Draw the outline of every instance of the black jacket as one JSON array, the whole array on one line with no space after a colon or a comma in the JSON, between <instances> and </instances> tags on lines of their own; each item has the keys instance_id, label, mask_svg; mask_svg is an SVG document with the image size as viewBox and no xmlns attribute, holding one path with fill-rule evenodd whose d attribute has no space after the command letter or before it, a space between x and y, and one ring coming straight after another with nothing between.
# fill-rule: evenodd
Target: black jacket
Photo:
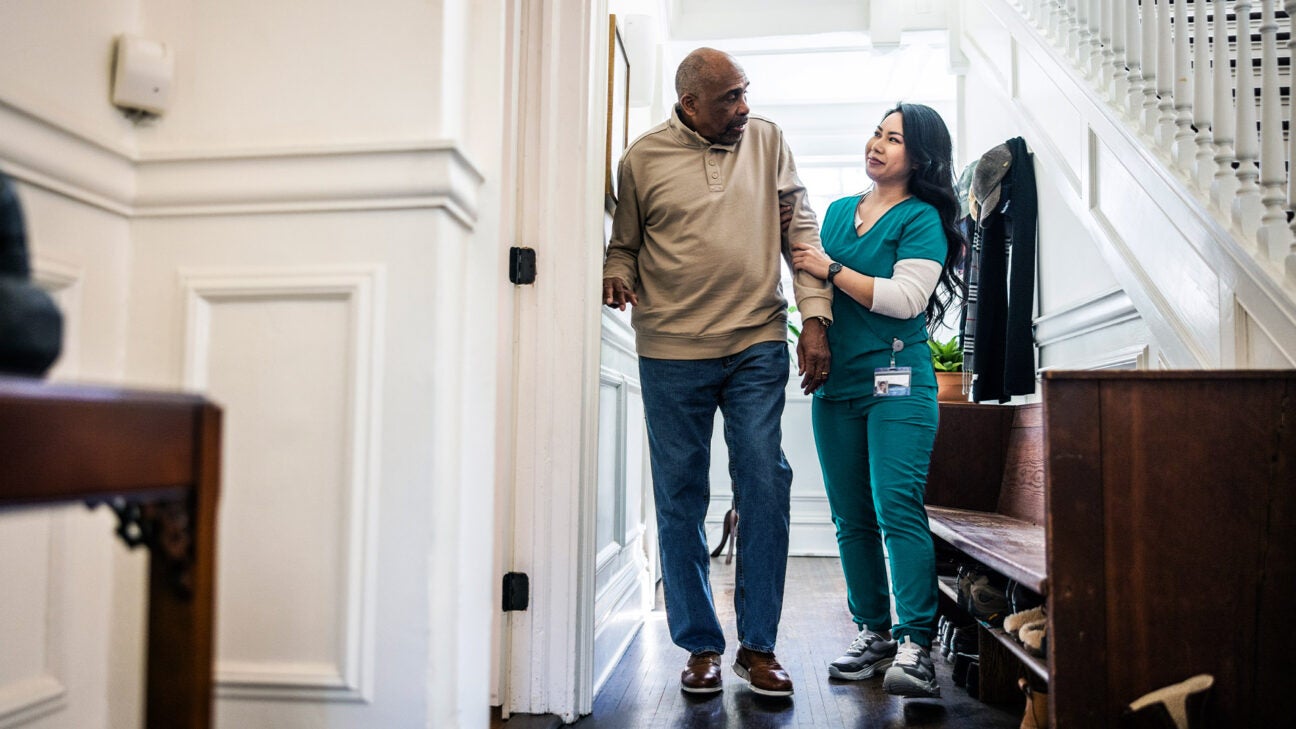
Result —
<instances>
[{"instance_id":1,"label":"black jacket","mask_svg":"<svg viewBox=\"0 0 1296 729\"><path fill-rule=\"evenodd\" d=\"M999 182L998 196L993 208L982 211L973 234L973 249L964 272L965 280L976 280L976 292L970 292L969 301L975 324L974 333L964 332L965 342L971 352L970 363L964 364L972 372L972 399L977 402L991 400L1006 402L1013 396L1034 393L1036 386L1036 375L1033 324L1036 247L1037 202L1033 160L1022 137L1006 141L1012 164Z\"/></svg>"}]
</instances>

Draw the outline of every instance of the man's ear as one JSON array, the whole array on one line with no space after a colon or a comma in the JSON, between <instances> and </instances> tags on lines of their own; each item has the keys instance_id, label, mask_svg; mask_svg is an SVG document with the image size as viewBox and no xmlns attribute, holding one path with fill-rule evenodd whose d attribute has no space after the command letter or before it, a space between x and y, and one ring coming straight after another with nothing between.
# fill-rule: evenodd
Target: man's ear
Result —
<instances>
[{"instance_id":1,"label":"man's ear","mask_svg":"<svg viewBox=\"0 0 1296 729\"><path fill-rule=\"evenodd\" d=\"M679 98L679 104L686 117L691 120L696 116L697 110L697 97L692 94L685 94Z\"/></svg>"}]
</instances>

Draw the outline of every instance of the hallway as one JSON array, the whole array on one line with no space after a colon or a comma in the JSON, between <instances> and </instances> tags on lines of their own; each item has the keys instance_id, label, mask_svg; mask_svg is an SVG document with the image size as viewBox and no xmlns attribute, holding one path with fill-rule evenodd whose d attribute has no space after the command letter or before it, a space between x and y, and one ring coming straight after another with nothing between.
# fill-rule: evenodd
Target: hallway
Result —
<instances>
[{"instance_id":1,"label":"hallway","mask_svg":"<svg viewBox=\"0 0 1296 729\"><path fill-rule=\"evenodd\" d=\"M882 693L880 679L856 683L828 679L826 664L838 656L855 634L845 610L844 583L836 558L796 557L790 559L778 657L791 674L797 691L791 702L759 698L730 669L736 647L732 606L734 568L720 559L712 560L712 580L729 644L725 659L725 690L722 697L695 699L678 690L678 677L684 654L670 643L659 588L658 605L595 700L593 713L573 725L578 729L716 728L809 727L821 728L926 726L953 729L1016 729L1021 719L1016 709L984 705L952 682L951 665L938 658L934 660L943 691L940 700L905 700ZM494 725L509 729L508 722Z\"/></svg>"}]
</instances>

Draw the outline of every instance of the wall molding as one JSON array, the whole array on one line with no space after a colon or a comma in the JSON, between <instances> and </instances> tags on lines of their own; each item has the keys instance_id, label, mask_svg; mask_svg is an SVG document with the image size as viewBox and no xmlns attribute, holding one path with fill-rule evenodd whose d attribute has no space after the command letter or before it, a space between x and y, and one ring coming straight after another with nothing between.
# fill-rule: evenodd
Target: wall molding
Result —
<instances>
[{"instance_id":1,"label":"wall molding","mask_svg":"<svg viewBox=\"0 0 1296 729\"><path fill-rule=\"evenodd\" d=\"M42 675L25 679L0 686L0 729L16 729L38 718L63 709L67 704L67 687L53 676Z\"/></svg>"},{"instance_id":2,"label":"wall molding","mask_svg":"<svg viewBox=\"0 0 1296 729\"><path fill-rule=\"evenodd\" d=\"M137 189L133 214L140 218L334 211L414 209L441 209L470 231L478 214L478 190L485 177L460 146L447 140L422 143L304 149L145 158L138 163Z\"/></svg>"},{"instance_id":3,"label":"wall molding","mask_svg":"<svg viewBox=\"0 0 1296 729\"><path fill-rule=\"evenodd\" d=\"M340 299L348 302L351 310L349 335L352 356L348 397L351 404L346 532L344 595L340 604L342 648L337 664L310 662L251 662L218 660L216 670L217 695L221 697L366 702L373 698L375 644L377 505L378 498L382 376L384 361L383 330L384 268L375 266L273 269L180 270L186 308L184 387L201 391L208 389L211 309L222 302L318 299Z\"/></svg>"},{"instance_id":4,"label":"wall molding","mask_svg":"<svg viewBox=\"0 0 1296 729\"><path fill-rule=\"evenodd\" d=\"M1041 349L1069 339L1083 336L1139 319L1140 315L1133 302L1123 290L1117 288L1071 304L1057 311L1039 316L1034 322L1036 343Z\"/></svg>"},{"instance_id":5,"label":"wall molding","mask_svg":"<svg viewBox=\"0 0 1296 729\"><path fill-rule=\"evenodd\" d=\"M475 226L484 174L457 140L415 140L375 144L322 145L289 149L141 152L106 144L0 100L0 168L22 182L126 218L180 217L371 210L434 209L446 213L469 231Z\"/></svg>"}]
</instances>

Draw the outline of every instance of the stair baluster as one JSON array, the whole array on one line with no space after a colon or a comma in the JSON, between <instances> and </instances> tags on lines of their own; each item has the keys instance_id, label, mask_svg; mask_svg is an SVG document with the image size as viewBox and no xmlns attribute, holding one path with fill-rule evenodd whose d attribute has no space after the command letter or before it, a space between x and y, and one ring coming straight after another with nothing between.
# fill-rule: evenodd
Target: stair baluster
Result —
<instances>
[{"instance_id":1,"label":"stair baluster","mask_svg":"<svg viewBox=\"0 0 1296 729\"><path fill-rule=\"evenodd\" d=\"M1066 51L1067 58L1077 67L1079 67L1078 56L1080 45L1080 34L1078 20L1078 5L1080 0L1065 0L1061 21L1061 30L1065 39L1064 47Z\"/></svg>"},{"instance_id":2,"label":"stair baluster","mask_svg":"<svg viewBox=\"0 0 1296 729\"><path fill-rule=\"evenodd\" d=\"M1113 33L1113 0L1098 0L1098 21L1100 49L1100 58L1097 74L1098 81L1097 85L1105 99L1109 101L1115 100L1115 75L1112 67L1115 62L1115 53Z\"/></svg>"},{"instance_id":3,"label":"stair baluster","mask_svg":"<svg viewBox=\"0 0 1296 729\"><path fill-rule=\"evenodd\" d=\"M1238 166L1236 170L1239 186L1231 211L1232 224L1247 240L1254 240L1263 211L1258 181L1259 171L1258 166L1259 150L1255 93L1256 85L1252 59L1250 14L1254 3L1250 0L1238 0L1235 4L1236 28L1236 133L1234 151Z\"/></svg>"},{"instance_id":4,"label":"stair baluster","mask_svg":"<svg viewBox=\"0 0 1296 729\"><path fill-rule=\"evenodd\" d=\"M1104 55L1110 52L1109 45L1109 39L1104 39L1103 10L1104 0L1084 0L1089 4L1087 13L1090 41L1090 50L1086 65L1086 72L1092 80L1096 88L1105 93L1107 78L1105 71Z\"/></svg>"},{"instance_id":5,"label":"stair baluster","mask_svg":"<svg viewBox=\"0 0 1296 729\"><path fill-rule=\"evenodd\" d=\"M1238 188L1238 179L1232 168L1234 160L1233 148L1235 115L1233 99L1234 78L1229 65L1229 36L1227 24L1227 0L1216 0L1213 30L1214 102L1212 136L1215 149L1216 172L1211 184L1211 202L1221 213L1228 215Z\"/></svg>"},{"instance_id":6,"label":"stair baluster","mask_svg":"<svg viewBox=\"0 0 1296 729\"><path fill-rule=\"evenodd\" d=\"M1175 60L1176 49L1173 38L1179 35L1178 29L1172 30L1173 10L1167 0L1158 0L1156 33L1157 37L1156 71L1157 79L1157 124L1154 137L1161 150L1170 154L1176 133L1176 102L1174 95L1176 77Z\"/></svg>"},{"instance_id":7,"label":"stair baluster","mask_svg":"<svg viewBox=\"0 0 1296 729\"><path fill-rule=\"evenodd\" d=\"M1284 0L1284 8L1288 17L1288 28L1289 32L1288 51L1289 58L1296 58L1296 0ZM1288 165L1296 160L1296 104L1289 99L1288 108L1288 118L1289 122L1287 155ZM1293 234L1286 258L1286 276L1289 283L1296 284L1296 217L1288 224ZM1288 174L1288 193L1287 206L1289 210L1296 210L1296 175ZM1296 74L1292 74L1289 84L1296 82Z\"/></svg>"},{"instance_id":8,"label":"stair baluster","mask_svg":"<svg viewBox=\"0 0 1296 729\"><path fill-rule=\"evenodd\" d=\"M1176 165L1182 173L1191 175L1196 149L1192 126L1193 82L1190 60L1191 36L1189 26L1188 3L1180 0L1174 4L1174 67L1173 100L1175 132L1173 146L1173 156Z\"/></svg>"},{"instance_id":9,"label":"stair baluster","mask_svg":"<svg viewBox=\"0 0 1296 729\"><path fill-rule=\"evenodd\" d=\"M1194 6L1195 22L1194 26L1193 71L1193 123L1197 130L1195 139L1196 147L1196 159L1192 179L1201 193L1209 194L1212 180L1216 171L1211 129L1213 102L1213 73L1210 61L1210 29L1207 22L1211 14L1211 6L1215 6L1214 23L1223 23L1223 16L1216 0L1196 0Z\"/></svg>"},{"instance_id":10,"label":"stair baluster","mask_svg":"<svg viewBox=\"0 0 1296 729\"><path fill-rule=\"evenodd\" d=\"M1163 74L1158 66L1158 32L1156 7L1153 0L1142 0L1141 16L1142 48L1142 58L1143 96L1139 127L1146 136L1155 139L1158 120L1158 92Z\"/></svg>"},{"instance_id":11,"label":"stair baluster","mask_svg":"<svg viewBox=\"0 0 1296 729\"><path fill-rule=\"evenodd\" d=\"M1277 48L1278 24L1275 9L1276 0L1262 0L1262 19L1260 30L1262 41L1262 63L1260 169L1261 201L1264 207L1258 238L1262 254L1272 262L1282 264L1291 249L1292 235L1287 226L1286 193L1287 175L1282 124L1283 111L1278 73L1279 62Z\"/></svg>"},{"instance_id":12,"label":"stair baluster","mask_svg":"<svg viewBox=\"0 0 1296 729\"><path fill-rule=\"evenodd\" d=\"M1110 92L1109 99L1116 108L1123 109L1129 90L1129 82L1126 69L1127 58L1125 34L1126 13L1118 0L1106 0L1104 5L1106 14L1109 18L1109 31L1112 54L1110 59L1109 72L1111 79L1109 85Z\"/></svg>"},{"instance_id":13,"label":"stair baluster","mask_svg":"<svg viewBox=\"0 0 1296 729\"><path fill-rule=\"evenodd\" d=\"M1136 129L1138 129L1143 95L1141 36L1140 18L1136 2L1125 2L1123 6L1125 15L1124 32L1126 51L1127 79L1127 96L1124 110Z\"/></svg>"}]
</instances>

